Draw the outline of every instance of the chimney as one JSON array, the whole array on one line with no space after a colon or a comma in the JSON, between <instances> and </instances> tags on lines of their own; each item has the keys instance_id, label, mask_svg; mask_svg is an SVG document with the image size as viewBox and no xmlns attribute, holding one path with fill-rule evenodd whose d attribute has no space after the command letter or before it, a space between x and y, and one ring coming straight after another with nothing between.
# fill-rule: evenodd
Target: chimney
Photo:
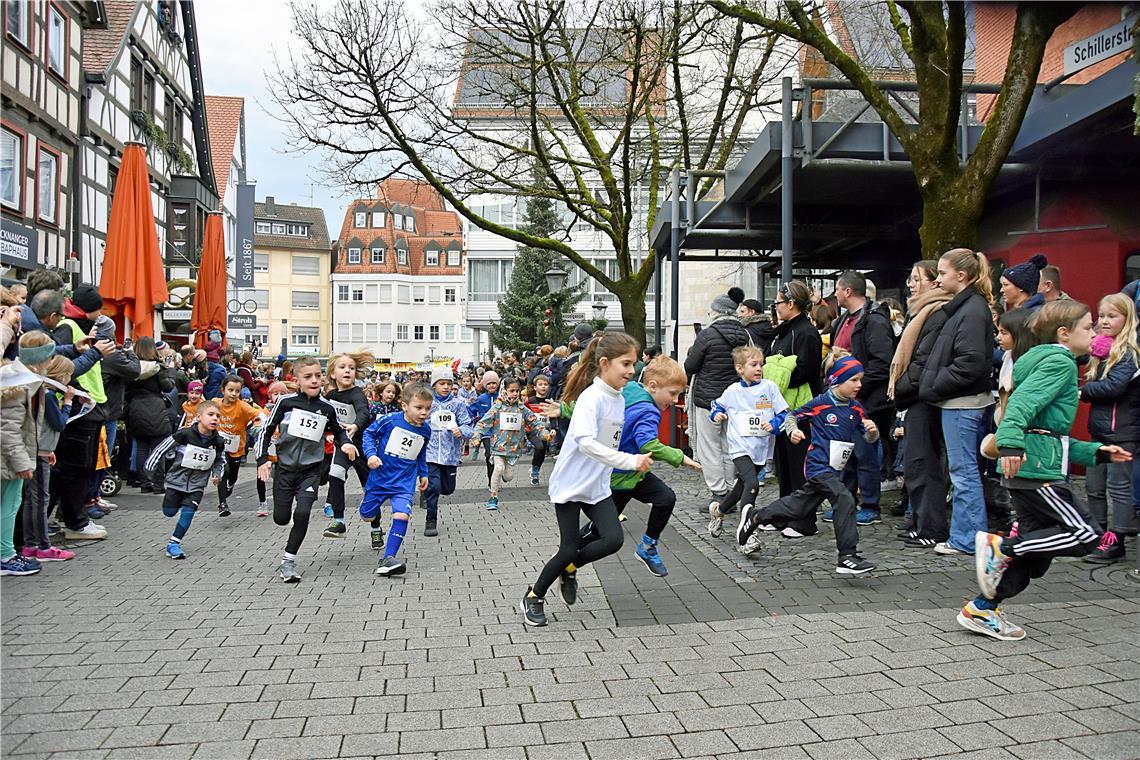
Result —
<instances>
[{"instance_id":1,"label":"chimney","mask_svg":"<svg viewBox=\"0 0 1140 760\"><path fill-rule=\"evenodd\" d=\"M275 201L274 196L266 196L265 200L266 214L272 216L276 216Z\"/></svg>"}]
</instances>

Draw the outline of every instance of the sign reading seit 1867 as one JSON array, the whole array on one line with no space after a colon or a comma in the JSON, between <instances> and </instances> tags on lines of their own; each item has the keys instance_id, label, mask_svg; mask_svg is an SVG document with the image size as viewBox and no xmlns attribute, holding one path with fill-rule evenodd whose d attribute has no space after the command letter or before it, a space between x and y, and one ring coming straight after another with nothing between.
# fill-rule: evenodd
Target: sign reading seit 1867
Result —
<instances>
[{"instance_id":1,"label":"sign reading seit 1867","mask_svg":"<svg viewBox=\"0 0 1140 760\"><path fill-rule=\"evenodd\" d=\"M1133 34L1132 29L1138 19L1133 15L1119 23L1067 46L1064 51L1064 74L1068 75L1127 50L1132 46Z\"/></svg>"}]
</instances>

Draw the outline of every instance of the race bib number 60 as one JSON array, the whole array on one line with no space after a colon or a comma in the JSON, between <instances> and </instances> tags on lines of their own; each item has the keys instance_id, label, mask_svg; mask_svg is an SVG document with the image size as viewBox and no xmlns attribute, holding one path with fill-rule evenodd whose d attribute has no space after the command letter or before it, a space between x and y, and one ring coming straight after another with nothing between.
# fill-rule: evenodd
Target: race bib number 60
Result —
<instances>
[{"instance_id":1,"label":"race bib number 60","mask_svg":"<svg viewBox=\"0 0 1140 760\"><path fill-rule=\"evenodd\" d=\"M761 426L765 421L765 417L758 412L737 412L733 414L733 423L741 437L760 437L766 435Z\"/></svg>"}]
</instances>

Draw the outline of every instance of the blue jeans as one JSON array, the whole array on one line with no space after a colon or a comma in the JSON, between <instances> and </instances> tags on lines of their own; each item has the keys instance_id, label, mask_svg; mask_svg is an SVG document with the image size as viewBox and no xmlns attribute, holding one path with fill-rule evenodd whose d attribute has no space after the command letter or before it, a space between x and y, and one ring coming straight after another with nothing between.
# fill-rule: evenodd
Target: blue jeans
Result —
<instances>
[{"instance_id":1,"label":"blue jeans","mask_svg":"<svg viewBox=\"0 0 1140 760\"><path fill-rule=\"evenodd\" d=\"M953 548L970 554L974 554L975 532L988 530L988 524L984 496L978 464L978 453L981 440L985 433L986 409L941 409L941 418L951 483L953 487L953 511L948 542Z\"/></svg>"},{"instance_id":2,"label":"blue jeans","mask_svg":"<svg viewBox=\"0 0 1140 760\"><path fill-rule=\"evenodd\" d=\"M881 469L883 450L881 440L869 444L860 433L855 436L853 455L844 470L842 480L850 492L855 496L855 487L857 483L860 496L858 503L861 508L880 509Z\"/></svg>"},{"instance_id":3,"label":"blue jeans","mask_svg":"<svg viewBox=\"0 0 1140 760\"><path fill-rule=\"evenodd\" d=\"M439 495L450 495L454 492L456 485L456 477L457 467L453 465L445 465L434 463L428 463L428 477L429 483L428 488L424 493L424 504L426 511L426 518L430 520L437 519Z\"/></svg>"}]
</instances>

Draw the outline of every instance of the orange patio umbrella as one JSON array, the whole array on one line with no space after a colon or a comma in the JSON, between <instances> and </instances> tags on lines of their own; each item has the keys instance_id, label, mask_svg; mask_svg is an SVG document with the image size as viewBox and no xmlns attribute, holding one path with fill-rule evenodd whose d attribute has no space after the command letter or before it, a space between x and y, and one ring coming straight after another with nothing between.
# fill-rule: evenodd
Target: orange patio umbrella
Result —
<instances>
[{"instance_id":1,"label":"orange patio umbrella","mask_svg":"<svg viewBox=\"0 0 1140 760\"><path fill-rule=\"evenodd\" d=\"M131 142L125 146L112 203L99 288L104 300L112 302L116 311L129 320L135 337L154 335L154 307L167 301L169 296L151 201L151 192L145 152L143 144Z\"/></svg>"},{"instance_id":2,"label":"orange patio umbrella","mask_svg":"<svg viewBox=\"0 0 1140 760\"><path fill-rule=\"evenodd\" d=\"M207 218L190 326L196 331L195 345L200 348L205 347L208 331L216 329L222 333L224 346L227 329L226 318L227 314L226 305L227 288L224 237L221 212L211 212Z\"/></svg>"}]
</instances>

